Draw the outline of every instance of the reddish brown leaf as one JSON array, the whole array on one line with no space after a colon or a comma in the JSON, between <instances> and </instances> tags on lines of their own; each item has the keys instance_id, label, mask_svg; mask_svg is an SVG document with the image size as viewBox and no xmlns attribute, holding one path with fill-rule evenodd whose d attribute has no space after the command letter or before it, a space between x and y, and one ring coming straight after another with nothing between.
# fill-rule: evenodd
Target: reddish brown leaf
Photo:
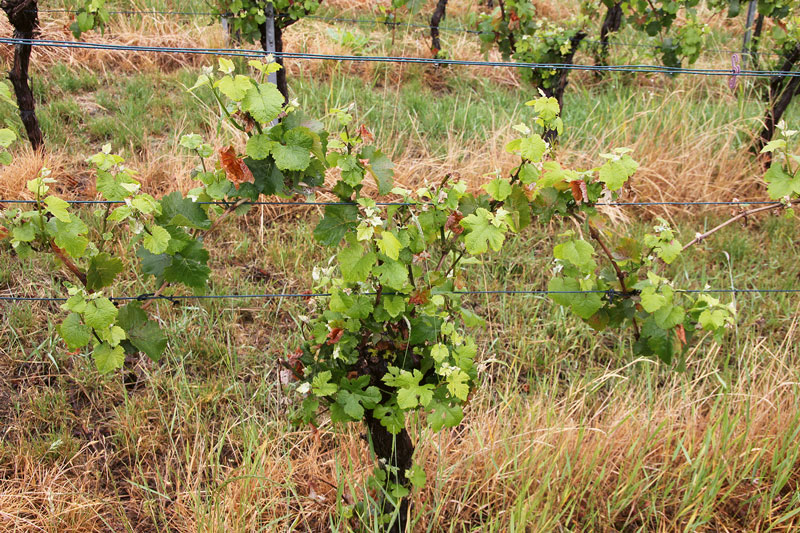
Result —
<instances>
[{"instance_id":1,"label":"reddish brown leaf","mask_svg":"<svg viewBox=\"0 0 800 533\"><path fill-rule=\"evenodd\" d=\"M431 255L426 249L418 254L413 255L413 263L420 263L426 260L431 258Z\"/></svg>"},{"instance_id":2,"label":"reddish brown leaf","mask_svg":"<svg viewBox=\"0 0 800 533\"><path fill-rule=\"evenodd\" d=\"M329 332L326 343L330 345L336 344L341 338L344 332L343 328L334 328Z\"/></svg>"},{"instance_id":3,"label":"reddish brown leaf","mask_svg":"<svg viewBox=\"0 0 800 533\"><path fill-rule=\"evenodd\" d=\"M364 142L371 142L375 139L373 135L367 127L363 124L362 124L359 129L359 134Z\"/></svg>"},{"instance_id":4,"label":"reddish brown leaf","mask_svg":"<svg viewBox=\"0 0 800 533\"><path fill-rule=\"evenodd\" d=\"M237 156L233 146L219 150L221 166L225 170L228 180L235 184L237 190L240 184L249 181L254 181L254 176L242 159Z\"/></svg>"},{"instance_id":5,"label":"reddish brown leaf","mask_svg":"<svg viewBox=\"0 0 800 533\"><path fill-rule=\"evenodd\" d=\"M460 224L461 220L465 217L458 211L454 211L447 219L445 229L451 231L456 235L463 233L464 229Z\"/></svg>"},{"instance_id":6,"label":"reddish brown leaf","mask_svg":"<svg viewBox=\"0 0 800 533\"><path fill-rule=\"evenodd\" d=\"M686 345L687 343L684 326L682 324L678 324L675 328L676 335L682 346Z\"/></svg>"},{"instance_id":7,"label":"reddish brown leaf","mask_svg":"<svg viewBox=\"0 0 800 533\"><path fill-rule=\"evenodd\" d=\"M420 290L413 292L410 298L409 302L414 305L423 305L427 304L430 298L430 290L426 289L424 290Z\"/></svg>"},{"instance_id":8,"label":"reddish brown leaf","mask_svg":"<svg viewBox=\"0 0 800 533\"><path fill-rule=\"evenodd\" d=\"M244 127L247 133L251 132L255 126L255 121L252 116L248 113L244 113L240 111L236 111L232 116L232 118L237 119Z\"/></svg>"},{"instance_id":9,"label":"reddish brown leaf","mask_svg":"<svg viewBox=\"0 0 800 533\"><path fill-rule=\"evenodd\" d=\"M375 345L375 349L378 351L386 351L390 349L392 345L389 341L385 340L381 340Z\"/></svg>"},{"instance_id":10,"label":"reddish brown leaf","mask_svg":"<svg viewBox=\"0 0 800 533\"><path fill-rule=\"evenodd\" d=\"M569 182L569 183L573 197L578 204L585 200L582 189L585 188L585 183L583 180L577 180ZM583 183L584 187L580 187Z\"/></svg>"},{"instance_id":11,"label":"reddish brown leaf","mask_svg":"<svg viewBox=\"0 0 800 533\"><path fill-rule=\"evenodd\" d=\"M292 381L295 381L304 376L304 366L300 360L303 354L302 348L297 348L293 353L289 355L284 365L286 369L286 375L281 377L282 383L288 383Z\"/></svg>"},{"instance_id":12,"label":"reddish brown leaf","mask_svg":"<svg viewBox=\"0 0 800 533\"><path fill-rule=\"evenodd\" d=\"M2 240L8 237L9 235L8 229L0 225L0 240Z\"/></svg>"}]
</instances>

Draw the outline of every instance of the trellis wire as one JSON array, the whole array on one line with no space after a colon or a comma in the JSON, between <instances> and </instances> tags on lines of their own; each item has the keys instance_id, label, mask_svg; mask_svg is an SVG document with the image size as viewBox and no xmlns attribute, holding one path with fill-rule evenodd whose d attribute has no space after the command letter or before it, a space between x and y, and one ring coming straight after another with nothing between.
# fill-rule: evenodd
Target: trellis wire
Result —
<instances>
[{"instance_id":1,"label":"trellis wire","mask_svg":"<svg viewBox=\"0 0 800 533\"><path fill-rule=\"evenodd\" d=\"M330 17L315 15L307 15L303 18L328 22L339 22L361 24L396 26L424 29L435 29L446 32L471 34L475 35L490 34L495 32L477 30L463 27L435 26L428 24L401 21L393 22L385 20L375 19ZM186 16L227 16L216 12L185 11L133 10L110 10L108 14L125 15L163 15ZM605 41L581 39L582 42L601 45L658 50L662 45L656 45L625 43L614 41ZM750 52L724 49L706 49L702 52L724 54L739 53L745 55L754 55ZM38 13L56 13L77 14L78 10L62 9L37 9ZM766 52L758 55L779 55L774 53Z\"/></svg>"},{"instance_id":2,"label":"trellis wire","mask_svg":"<svg viewBox=\"0 0 800 533\"><path fill-rule=\"evenodd\" d=\"M781 201L740 201L693 201L633 202L612 202L591 204L597 206L633 207L656 206L738 206L761 205L780 205ZM314 201L301 202L297 201L246 201L240 205L258 205L291 207L296 206L321 206L360 205L354 202ZM67 200L67 204L78 205L124 205L124 201L94 200ZM376 202L376 206L403 206L428 205L424 202ZM27 205L36 204L37 200L11 199L0 199L0 204L20 204ZM204 205L233 206L236 201L201 201L197 204Z\"/></svg>"},{"instance_id":3,"label":"trellis wire","mask_svg":"<svg viewBox=\"0 0 800 533\"><path fill-rule=\"evenodd\" d=\"M309 60L324 60L354 62L395 63L400 64L407 63L437 65L480 66L498 68L524 68L548 70L569 70L603 72L622 72L658 74L682 74L712 76L730 76L732 70L673 67L643 64L609 65L593 65L549 63L488 61L481 61L398 56L362 56L331 54L318 54L294 52L273 52L272 55L286 59ZM192 48L127 45L36 39L0 38L0 44L42 46L44 47L129 52L147 52L169 54L186 54L262 58L267 54L262 50L219 48ZM767 70L742 70L736 75L751 77L800 77L800 72Z\"/></svg>"},{"instance_id":4,"label":"trellis wire","mask_svg":"<svg viewBox=\"0 0 800 533\"><path fill-rule=\"evenodd\" d=\"M268 293L264 294L235 294L213 295L164 295L146 294L135 296L109 297L110 301L131 301L164 300L170 301L185 300L247 299L307 298L331 297L331 293ZM554 294L603 294L612 298L628 296L624 293L612 289L606 290L571 291L532 290L494 290L450 291L441 294L473 295L538 295L542 296ZM732 289L673 289L677 292L689 294L709 293L726 294L775 294L784 293L789 294L800 293L800 289ZM0 296L0 301L19 302L64 302L69 298L59 297L36 297ZM377 292L357 293L362 296L377 296ZM384 293L385 296L395 295L392 293Z\"/></svg>"}]
</instances>

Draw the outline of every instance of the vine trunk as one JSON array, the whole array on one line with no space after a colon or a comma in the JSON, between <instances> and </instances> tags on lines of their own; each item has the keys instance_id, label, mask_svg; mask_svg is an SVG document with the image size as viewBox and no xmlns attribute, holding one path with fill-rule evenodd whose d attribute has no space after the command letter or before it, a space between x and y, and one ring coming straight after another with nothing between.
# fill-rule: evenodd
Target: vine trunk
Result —
<instances>
[{"instance_id":1,"label":"vine trunk","mask_svg":"<svg viewBox=\"0 0 800 533\"><path fill-rule=\"evenodd\" d=\"M432 51L435 57L438 57L441 47L439 26L441 21L444 17L448 0L438 0L437 4L432 16L430 33L432 42Z\"/></svg>"},{"instance_id":2,"label":"vine trunk","mask_svg":"<svg viewBox=\"0 0 800 533\"><path fill-rule=\"evenodd\" d=\"M9 77L14 89L22 121L33 149L37 150L43 147L44 139L35 112L35 100L28 79L28 75L32 45L19 43L15 45L14 62ZM39 24L38 17L38 6L36 0L6 0L0 5L7 15L10 23L14 28L14 39L33 39L38 33Z\"/></svg>"},{"instance_id":3,"label":"vine trunk","mask_svg":"<svg viewBox=\"0 0 800 533\"><path fill-rule=\"evenodd\" d=\"M616 2L613 6L609 7L601 27L600 38L600 49L595 59L597 65L606 66L609 53L609 42L608 38L610 34L617 32L621 26L623 13L622 11L621 2ZM603 72L598 71L596 75L602 76Z\"/></svg>"},{"instance_id":4,"label":"vine trunk","mask_svg":"<svg viewBox=\"0 0 800 533\"><path fill-rule=\"evenodd\" d=\"M776 127L795 95L800 93L800 77L774 76L771 81L768 92L768 107L764 121L764 127L755 142L753 151L757 153L772 139ZM780 71L791 72L800 63L800 43L784 55Z\"/></svg>"}]
</instances>

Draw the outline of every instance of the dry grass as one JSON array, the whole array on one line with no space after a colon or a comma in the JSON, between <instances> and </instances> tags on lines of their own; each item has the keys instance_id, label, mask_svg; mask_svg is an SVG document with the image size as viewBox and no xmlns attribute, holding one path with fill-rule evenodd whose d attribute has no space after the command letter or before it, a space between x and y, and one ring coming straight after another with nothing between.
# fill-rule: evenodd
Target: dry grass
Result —
<instances>
[{"instance_id":1,"label":"dry grass","mask_svg":"<svg viewBox=\"0 0 800 533\"><path fill-rule=\"evenodd\" d=\"M591 530L702 531L793 531L800 523L793 498L800 485L800 457L794 436L800 430L797 371L788 364L798 356L796 322L779 350L769 350L762 339L750 339L743 352L753 355L741 364L743 370L728 387L720 380L713 352L690 360L691 381L678 374L665 376L655 392L630 374L648 375L652 361L636 361L557 391L546 387L522 396L510 380L480 389L462 426L438 436L413 423L418 459L427 471L429 486L415 497L416 531L477 531L490 522L497 531L506 531L515 523L529 531ZM273 399L258 435L242 437L233 420L219 420L213 428L203 427L202 411L212 405L174 405L184 413L177 424L168 424L173 415L162 407L179 400L176 394L156 389L133 396L119 409L115 432L118 448L136 450L137 458L109 452L107 438L88 443L65 462L53 466L24 454L4 466L0 487L0 524L8 531L105 531L126 520L142 533L164 527L172 531L251 531L272 523L271 530L326 531L337 510L337 485L346 499L361 497L361 484L372 465L358 431L274 433L266 420L281 410L281 398Z\"/></svg>"}]
</instances>

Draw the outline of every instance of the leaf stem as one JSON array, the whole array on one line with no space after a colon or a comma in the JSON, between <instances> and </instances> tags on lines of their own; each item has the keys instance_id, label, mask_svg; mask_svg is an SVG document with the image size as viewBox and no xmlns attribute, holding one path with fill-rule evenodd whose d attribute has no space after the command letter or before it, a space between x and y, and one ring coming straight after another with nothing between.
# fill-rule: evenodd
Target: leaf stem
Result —
<instances>
[{"instance_id":1,"label":"leaf stem","mask_svg":"<svg viewBox=\"0 0 800 533\"><path fill-rule=\"evenodd\" d=\"M599 245L605 254L614 269L624 295L630 294L625 283L625 274L614 259L613 255L602 238L598 230L590 224L588 220L586 220L586 224L589 230L590 235ZM635 336L638 340L640 336L640 331L635 317L633 317L632 322Z\"/></svg>"},{"instance_id":2,"label":"leaf stem","mask_svg":"<svg viewBox=\"0 0 800 533\"><path fill-rule=\"evenodd\" d=\"M113 204L107 204L103 220L101 234L101 240L100 244L98 248L99 252L102 253L104 249L106 241L103 236L104 236L107 230L108 217L109 217L112 205Z\"/></svg>"}]
</instances>

